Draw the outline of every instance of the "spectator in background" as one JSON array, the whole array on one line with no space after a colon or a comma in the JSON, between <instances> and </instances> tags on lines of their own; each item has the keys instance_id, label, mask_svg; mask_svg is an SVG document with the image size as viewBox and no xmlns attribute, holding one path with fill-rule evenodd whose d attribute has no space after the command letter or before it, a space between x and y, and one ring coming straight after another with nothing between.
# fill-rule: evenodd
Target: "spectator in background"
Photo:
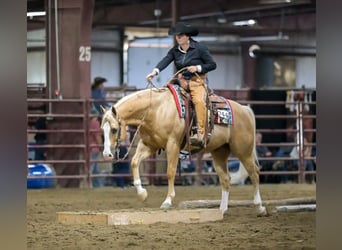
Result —
<instances>
[{"instance_id":1,"label":"spectator in background","mask_svg":"<svg viewBox=\"0 0 342 250\"><path fill-rule=\"evenodd\" d=\"M128 159L127 158L121 161L114 161L112 164L112 170L113 174L128 174L130 170L130 164ZM113 180L116 184L117 187L125 188L129 183L129 177L122 176L124 177L114 177ZM127 152L127 148L126 145L120 145L119 148L119 158L115 153L115 160L119 160L123 159Z\"/></svg>"},{"instance_id":2,"label":"spectator in background","mask_svg":"<svg viewBox=\"0 0 342 250\"><path fill-rule=\"evenodd\" d=\"M256 134L256 147L257 155L259 158L263 158L272 157L273 153L272 152L269 148L263 145L262 144L263 135L259 132L257 133ZM274 162L275 161L269 160L259 160L260 167L262 171L268 171L272 170L272 166ZM267 182L269 176L264 176L264 181Z\"/></svg>"},{"instance_id":3,"label":"spectator in background","mask_svg":"<svg viewBox=\"0 0 342 250\"><path fill-rule=\"evenodd\" d=\"M237 172L239 170L240 162L239 160L232 160L228 161L228 168L229 172ZM234 157L232 154L231 157Z\"/></svg>"},{"instance_id":4,"label":"spectator in background","mask_svg":"<svg viewBox=\"0 0 342 250\"><path fill-rule=\"evenodd\" d=\"M258 157L270 157L272 156L272 152L266 146L262 145L262 138L263 138L262 134L258 132L257 134L256 132L256 149ZM268 161L264 160L265 161L260 161L260 163L262 166L266 165Z\"/></svg>"},{"instance_id":5,"label":"spectator in background","mask_svg":"<svg viewBox=\"0 0 342 250\"><path fill-rule=\"evenodd\" d=\"M260 133L256 133L256 148L257 156L260 157L270 157L272 156L272 152L265 146L261 145L262 141L262 134ZM236 160L231 160L228 162L228 166L230 173L239 172L240 162L237 158ZM262 171L267 171L271 170L273 162L274 161L266 160L259 160L260 167ZM260 179L265 182L268 180L268 176L261 176ZM231 155L232 158L235 155Z\"/></svg>"},{"instance_id":6,"label":"spectator in background","mask_svg":"<svg viewBox=\"0 0 342 250\"><path fill-rule=\"evenodd\" d=\"M37 146L45 145L47 140L46 133L39 132L38 131L34 137ZM35 160L46 160L46 149L44 148L35 148L34 159ZM35 123L35 129L40 130L47 130L46 119L45 117L41 117L37 119Z\"/></svg>"},{"instance_id":7,"label":"spectator in background","mask_svg":"<svg viewBox=\"0 0 342 250\"><path fill-rule=\"evenodd\" d=\"M196 168L194 161L187 158L188 159L181 160L180 163L181 173L191 173L195 172L195 168ZM193 185L193 177L191 176L182 176L182 185Z\"/></svg>"},{"instance_id":8,"label":"spectator in background","mask_svg":"<svg viewBox=\"0 0 342 250\"><path fill-rule=\"evenodd\" d=\"M95 100L94 102L94 106L100 115L102 112L102 111L100 107L101 105L105 108L111 107L109 103L105 101L106 97L106 93L104 89L104 83L107 82L107 79L102 77L95 77L93 83L91 87L91 98ZM95 101L97 100L103 100L101 101Z\"/></svg>"},{"instance_id":9,"label":"spectator in background","mask_svg":"<svg viewBox=\"0 0 342 250\"><path fill-rule=\"evenodd\" d=\"M315 165L313 160L311 159L305 159L312 156L312 146L307 146L308 142L306 137L304 137L303 140L304 146L303 144L304 156L304 161L305 171L314 171L315 169ZM291 152L290 155L292 158L299 158L299 154L298 149L300 147L295 146ZM299 168L300 163L299 160L294 160L293 162L293 166L297 171ZM314 176L312 175L308 175L306 179L307 182L310 183L314 183Z\"/></svg>"},{"instance_id":10,"label":"spectator in background","mask_svg":"<svg viewBox=\"0 0 342 250\"><path fill-rule=\"evenodd\" d=\"M258 158L270 157L274 154L269 150L269 148L263 145L262 144L263 135L259 132L257 132L256 135L256 150ZM269 160L259 160L260 170L263 171L271 171L272 169L272 167L273 161ZM272 182L272 176L268 175L261 175L260 178L260 182L266 183L268 182Z\"/></svg>"},{"instance_id":11,"label":"spectator in background","mask_svg":"<svg viewBox=\"0 0 342 250\"><path fill-rule=\"evenodd\" d=\"M127 146L130 145L130 136L129 129L126 129L127 132L125 140L119 147L119 154L118 156L115 152L114 156L115 160L112 164L112 173L115 174L128 174L130 171L130 163L128 157L128 156L124 159L128 151L128 150ZM122 176L124 177L114 177L113 180L115 182L117 187L125 188L129 183L129 177Z\"/></svg>"},{"instance_id":12,"label":"spectator in background","mask_svg":"<svg viewBox=\"0 0 342 250\"><path fill-rule=\"evenodd\" d=\"M296 129L296 126L293 124L289 124L291 125L287 126L286 139L286 143L292 143L296 141L296 131L292 131ZM277 157L285 157L289 156L291 151L293 147L291 146L283 146L279 148L275 155Z\"/></svg>"},{"instance_id":13,"label":"spectator in background","mask_svg":"<svg viewBox=\"0 0 342 250\"><path fill-rule=\"evenodd\" d=\"M100 153L100 146L98 146L103 144L102 135L100 124L100 123L97 116L96 116L91 117L89 128L90 130L89 144L91 148L91 161L93 161L91 164L91 169L90 167L91 174L99 174L100 172L99 170L97 161ZM93 188L104 186L104 184L101 177L93 177L92 180L92 187L95 187ZM91 114L93 115L97 115L99 114L94 106L91 110ZM92 130L97 130L97 133L96 131Z\"/></svg>"},{"instance_id":14,"label":"spectator in background","mask_svg":"<svg viewBox=\"0 0 342 250\"><path fill-rule=\"evenodd\" d=\"M206 173L215 173L215 169L213 164L212 157L210 153L200 153L199 155L201 159L202 162L203 160L203 164L201 167L201 172L205 174ZM215 185L219 184L218 177L216 174L214 175L203 176L201 182L204 185L211 185L211 184Z\"/></svg>"},{"instance_id":15,"label":"spectator in background","mask_svg":"<svg viewBox=\"0 0 342 250\"><path fill-rule=\"evenodd\" d=\"M273 163L272 168L273 170L284 171L292 171L293 169L293 162L290 160L278 160ZM286 139L286 143L293 143L295 142L296 134L296 128L295 124L291 124L287 126ZM288 146L280 146L276 153L273 155L276 157L290 157L290 154L294 146L290 145ZM289 181L291 181L293 176L285 175L281 175L279 176L281 177L277 178L277 182L286 183Z\"/></svg>"}]
</instances>

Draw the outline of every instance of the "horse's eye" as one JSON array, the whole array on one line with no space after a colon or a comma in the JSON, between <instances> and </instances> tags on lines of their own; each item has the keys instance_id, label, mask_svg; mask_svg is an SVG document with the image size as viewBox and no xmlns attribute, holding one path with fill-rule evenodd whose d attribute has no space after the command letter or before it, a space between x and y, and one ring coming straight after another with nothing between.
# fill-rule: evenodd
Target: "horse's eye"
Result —
<instances>
[{"instance_id":1,"label":"horse's eye","mask_svg":"<svg viewBox=\"0 0 342 250\"><path fill-rule=\"evenodd\" d=\"M114 134L118 131L117 130L116 128L112 128L111 130L112 134Z\"/></svg>"}]
</instances>

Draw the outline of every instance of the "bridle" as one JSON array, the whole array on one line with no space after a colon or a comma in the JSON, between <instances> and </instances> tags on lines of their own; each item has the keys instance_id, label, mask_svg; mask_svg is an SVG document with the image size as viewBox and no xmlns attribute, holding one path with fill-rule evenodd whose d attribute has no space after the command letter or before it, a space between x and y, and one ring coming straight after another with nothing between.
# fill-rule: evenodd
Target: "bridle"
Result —
<instances>
[{"instance_id":1,"label":"bridle","mask_svg":"<svg viewBox=\"0 0 342 250\"><path fill-rule=\"evenodd\" d=\"M119 156L120 150L119 145L121 141L121 132L122 128L121 119L117 111L116 110L116 115L118 122L118 130L117 128L118 135L116 139L116 144L114 148L115 154L118 163L119 162L124 161L130 152L130 150L131 150L136 137L144 121L146 116L152 105L151 106L151 102L148 109L147 109L137 128L137 129L131 141L127 151L125 155L120 160ZM152 82L153 81L148 81L149 85L155 87ZM150 96L150 102L152 101L152 96ZM156 87L158 91L159 90L160 92L160 89Z\"/></svg>"},{"instance_id":2,"label":"bridle","mask_svg":"<svg viewBox=\"0 0 342 250\"><path fill-rule=\"evenodd\" d=\"M119 158L120 154L120 148L119 146L121 142L121 136L122 126L121 119L118 114L117 112L116 116L118 117L118 127L116 132L118 133L116 140L116 144L114 148L114 150L117 161L118 162L124 161L129 154L131 150L136 137L142 125L149 110L149 108L148 108L145 113L139 125L138 126L136 131L131 141L127 151L125 155L121 159Z\"/></svg>"},{"instance_id":3,"label":"bridle","mask_svg":"<svg viewBox=\"0 0 342 250\"><path fill-rule=\"evenodd\" d=\"M121 142L121 128L122 128L121 124L121 120L119 117L118 122L118 126L117 133L116 144L114 150L116 158L117 159L119 160L120 150L119 145Z\"/></svg>"}]
</instances>

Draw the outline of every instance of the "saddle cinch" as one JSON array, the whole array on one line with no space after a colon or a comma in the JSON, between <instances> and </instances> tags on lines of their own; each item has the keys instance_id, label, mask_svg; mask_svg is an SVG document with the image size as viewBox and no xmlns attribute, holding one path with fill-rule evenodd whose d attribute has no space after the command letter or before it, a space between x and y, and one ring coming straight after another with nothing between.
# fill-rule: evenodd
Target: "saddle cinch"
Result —
<instances>
[{"instance_id":1,"label":"saddle cinch","mask_svg":"<svg viewBox=\"0 0 342 250\"><path fill-rule=\"evenodd\" d=\"M185 89L181 87L177 79L174 79L166 85L169 89L173 95L178 112L180 117L185 119L186 126L186 130L185 143L190 146L190 137L197 133L197 126L196 113L189 93ZM234 122L233 117L233 111L231 106L229 100L210 92L208 95L207 102L206 106L208 107L206 128L205 131L206 144L208 144L210 139L211 132L214 126L214 124L233 125Z\"/></svg>"}]
</instances>

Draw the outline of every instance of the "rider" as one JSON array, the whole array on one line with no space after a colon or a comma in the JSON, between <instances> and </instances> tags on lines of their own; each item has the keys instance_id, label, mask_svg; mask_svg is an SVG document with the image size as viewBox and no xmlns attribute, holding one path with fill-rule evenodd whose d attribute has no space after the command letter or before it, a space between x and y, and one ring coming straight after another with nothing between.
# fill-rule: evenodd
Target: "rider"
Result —
<instances>
[{"instance_id":1,"label":"rider","mask_svg":"<svg viewBox=\"0 0 342 250\"><path fill-rule=\"evenodd\" d=\"M207 72L211 71L216 69L216 63L213 59L207 47L203 44L192 39L192 36L197 36L199 31L191 25L180 22L175 25L176 26L170 28L168 32L169 35L174 35L178 44L169 50L167 54L157 65L150 74L146 76L147 80L151 81L154 76L159 74L164 69L173 61L178 72L184 68L186 69L178 75L181 83L185 82L190 92L191 97L194 104L197 118L197 137L191 138L192 144L202 146L204 145L204 138L206 118L207 81Z\"/></svg>"}]
</instances>

